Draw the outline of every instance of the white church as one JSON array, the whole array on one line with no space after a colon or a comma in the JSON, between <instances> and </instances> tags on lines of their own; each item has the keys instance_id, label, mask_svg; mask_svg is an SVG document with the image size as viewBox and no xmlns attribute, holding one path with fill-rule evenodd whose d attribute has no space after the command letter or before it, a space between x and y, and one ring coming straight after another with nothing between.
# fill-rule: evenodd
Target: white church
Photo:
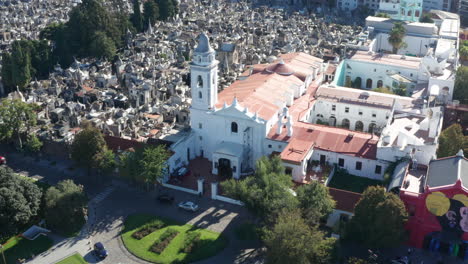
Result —
<instances>
[{"instance_id":1,"label":"white church","mask_svg":"<svg viewBox=\"0 0 468 264\"><path fill-rule=\"evenodd\" d=\"M236 180L253 172L256 160L263 156L279 155L292 179L297 182L304 182L308 168L312 161L337 165L355 175L382 180L385 169L390 163L402 157L408 157L421 164L428 164L436 155L437 141L442 125L441 107L429 108L426 102L420 99L338 86L331 84L323 83L323 75L329 65L322 60L304 53L284 54L271 63L254 65L249 68L229 87L218 93L218 62L207 35L201 34L191 62L191 79L192 105L190 111L191 132L170 147L174 155L168 160L171 172L196 157L204 157L211 161L213 175L228 170Z\"/></svg>"}]
</instances>

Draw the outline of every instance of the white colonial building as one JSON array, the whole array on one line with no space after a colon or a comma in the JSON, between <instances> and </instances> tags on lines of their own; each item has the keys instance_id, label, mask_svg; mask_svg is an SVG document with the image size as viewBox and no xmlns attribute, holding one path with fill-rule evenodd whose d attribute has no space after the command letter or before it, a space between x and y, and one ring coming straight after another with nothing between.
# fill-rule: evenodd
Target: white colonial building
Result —
<instances>
[{"instance_id":1,"label":"white colonial building","mask_svg":"<svg viewBox=\"0 0 468 264\"><path fill-rule=\"evenodd\" d=\"M196 157L204 157L211 161L213 174L230 172L235 179L252 173L256 160L263 156L279 155L294 181L303 182L313 161L337 165L358 176L381 179L389 163L403 157L418 159L424 164L435 157L435 148L441 125L440 109L427 110L426 101L416 98L406 97L344 87L332 84L322 85L324 74L329 66L322 60L304 53L283 54L273 63L253 65L229 87L218 93L217 69L218 61L206 35L200 34L191 65L192 106L190 116L191 130L170 148L174 154L169 161L170 169L174 170ZM375 67L364 64L369 73ZM412 67L407 74L412 75Z\"/></svg>"}]
</instances>

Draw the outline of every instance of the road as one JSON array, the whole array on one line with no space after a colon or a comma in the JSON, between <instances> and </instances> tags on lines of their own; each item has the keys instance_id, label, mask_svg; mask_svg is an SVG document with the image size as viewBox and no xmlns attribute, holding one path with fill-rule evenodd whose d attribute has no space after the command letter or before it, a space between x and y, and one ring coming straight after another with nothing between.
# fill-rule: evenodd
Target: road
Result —
<instances>
[{"instance_id":1,"label":"road","mask_svg":"<svg viewBox=\"0 0 468 264\"><path fill-rule=\"evenodd\" d=\"M88 223L78 237L66 239L58 236L53 236L56 243L52 249L38 256L28 263L49 264L62 259L76 252L81 253L89 263L117 264L150 263L137 258L127 251L123 245L120 237L120 233L124 220L128 215L136 213L148 213L173 219L182 223L188 223L203 228L222 233L228 238L229 242L228 246L216 256L198 262L198 264L247 263L258 263L258 244L254 242L239 241L234 233L235 227L241 223L250 219L250 215L244 207L228 204L205 197L200 197L186 193L162 188L163 191L174 196L175 200L172 205L162 204L156 201L156 193L144 191L130 187L118 181L97 184L89 181L82 170L74 169L70 161L64 160L53 162L45 160L38 160L18 154L12 154L6 155L0 149L0 155L4 154L8 159L8 166L23 175L40 179L50 184L54 184L63 179L71 178L76 182L83 184L88 195L91 199L89 211L90 215ZM109 253L109 257L102 261L98 261L92 253L91 246L98 241L104 243ZM188 200L196 202L200 207L199 211L193 213L180 210L176 207L177 202Z\"/></svg>"}]
</instances>

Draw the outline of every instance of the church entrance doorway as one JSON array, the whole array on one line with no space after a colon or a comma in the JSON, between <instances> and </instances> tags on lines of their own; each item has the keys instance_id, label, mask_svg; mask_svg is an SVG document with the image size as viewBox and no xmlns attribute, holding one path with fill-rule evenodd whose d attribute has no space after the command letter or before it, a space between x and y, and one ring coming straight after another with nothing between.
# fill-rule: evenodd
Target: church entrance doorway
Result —
<instances>
[{"instance_id":1,"label":"church entrance doorway","mask_svg":"<svg viewBox=\"0 0 468 264\"><path fill-rule=\"evenodd\" d=\"M228 177L232 177L232 173L231 162L229 159L221 158L218 161L218 175Z\"/></svg>"}]
</instances>

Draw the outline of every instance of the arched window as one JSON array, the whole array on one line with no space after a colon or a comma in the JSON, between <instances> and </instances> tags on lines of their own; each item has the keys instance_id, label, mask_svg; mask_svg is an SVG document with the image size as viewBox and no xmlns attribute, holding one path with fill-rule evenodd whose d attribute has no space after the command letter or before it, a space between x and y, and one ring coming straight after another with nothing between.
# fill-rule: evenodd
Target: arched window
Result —
<instances>
[{"instance_id":1,"label":"arched window","mask_svg":"<svg viewBox=\"0 0 468 264\"><path fill-rule=\"evenodd\" d=\"M202 99L202 92L200 90L198 94L199 99Z\"/></svg>"},{"instance_id":2,"label":"arched window","mask_svg":"<svg viewBox=\"0 0 468 264\"><path fill-rule=\"evenodd\" d=\"M410 9L407 13L407 16L411 16L412 15L412 11Z\"/></svg>"},{"instance_id":3,"label":"arched window","mask_svg":"<svg viewBox=\"0 0 468 264\"><path fill-rule=\"evenodd\" d=\"M404 9L402 7L401 11L401 15L404 15Z\"/></svg>"},{"instance_id":4,"label":"arched window","mask_svg":"<svg viewBox=\"0 0 468 264\"><path fill-rule=\"evenodd\" d=\"M233 133L237 133L238 131L238 124L236 122L232 122L231 125L231 132Z\"/></svg>"},{"instance_id":5,"label":"arched window","mask_svg":"<svg viewBox=\"0 0 468 264\"><path fill-rule=\"evenodd\" d=\"M364 128L363 122L359 121L357 121L355 125L355 130L358 131L363 131L363 126Z\"/></svg>"},{"instance_id":6,"label":"arched window","mask_svg":"<svg viewBox=\"0 0 468 264\"><path fill-rule=\"evenodd\" d=\"M379 88L383 87L383 81L382 80L378 80L377 84L377 88Z\"/></svg>"},{"instance_id":7,"label":"arched window","mask_svg":"<svg viewBox=\"0 0 468 264\"><path fill-rule=\"evenodd\" d=\"M362 80L361 77L357 77L354 82L353 87L354 88L361 88L362 84Z\"/></svg>"},{"instance_id":8,"label":"arched window","mask_svg":"<svg viewBox=\"0 0 468 264\"><path fill-rule=\"evenodd\" d=\"M348 129L349 129L350 125L350 121L347 119L343 119L342 122L342 127Z\"/></svg>"},{"instance_id":9,"label":"arched window","mask_svg":"<svg viewBox=\"0 0 468 264\"><path fill-rule=\"evenodd\" d=\"M372 79L367 79L366 84L366 88L372 88Z\"/></svg>"},{"instance_id":10,"label":"arched window","mask_svg":"<svg viewBox=\"0 0 468 264\"><path fill-rule=\"evenodd\" d=\"M199 75L197 78L197 86L199 87L203 87L203 80L201 76Z\"/></svg>"},{"instance_id":11,"label":"arched window","mask_svg":"<svg viewBox=\"0 0 468 264\"><path fill-rule=\"evenodd\" d=\"M419 17L420 16L420 12L421 11L417 10L415 12L415 17Z\"/></svg>"}]
</instances>

